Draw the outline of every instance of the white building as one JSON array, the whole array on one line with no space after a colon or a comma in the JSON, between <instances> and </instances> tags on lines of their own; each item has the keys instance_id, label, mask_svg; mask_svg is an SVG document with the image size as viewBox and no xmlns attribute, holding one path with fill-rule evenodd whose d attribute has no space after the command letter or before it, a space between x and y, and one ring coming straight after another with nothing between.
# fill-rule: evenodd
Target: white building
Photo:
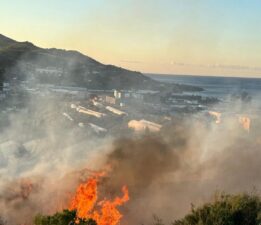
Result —
<instances>
[{"instance_id":1,"label":"white building","mask_svg":"<svg viewBox=\"0 0 261 225\"><path fill-rule=\"evenodd\" d=\"M72 117L68 114L64 112L63 115L65 117L69 120L72 121L74 121Z\"/></svg>"},{"instance_id":2,"label":"white building","mask_svg":"<svg viewBox=\"0 0 261 225\"><path fill-rule=\"evenodd\" d=\"M121 99L122 95L122 93L116 90L114 90L114 97L117 99Z\"/></svg>"},{"instance_id":3,"label":"white building","mask_svg":"<svg viewBox=\"0 0 261 225\"><path fill-rule=\"evenodd\" d=\"M48 67L46 68L36 68L36 72L39 74L45 74L52 75L61 76L63 72L62 69L58 68L54 68Z\"/></svg>"},{"instance_id":4,"label":"white building","mask_svg":"<svg viewBox=\"0 0 261 225\"><path fill-rule=\"evenodd\" d=\"M129 128L134 130L136 132L143 132L147 130L149 130L151 132L159 132L161 130L162 126L162 125L152 122L145 120L141 120L139 121L135 120L131 120L130 122L129 120L128 126Z\"/></svg>"},{"instance_id":5,"label":"white building","mask_svg":"<svg viewBox=\"0 0 261 225\"><path fill-rule=\"evenodd\" d=\"M107 131L107 129L103 128L92 123L89 123L89 125L95 132L95 133L99 134L102 133L106 133Z\"/></svg>"},{"instance_id":6,"label":"white building","mask_svg":"<svg viewBox=\"0 0 261 225\"><path fill-rule=\"evenodd\" d=\"M88 109L87 109L84 107L80 106L75 109L80 113L86 114L92 116L99 118L100 118L104 116L106 115L103 113L102 113Z\"/></svg>"},{"instance_id":7,"label":"white building","mask_svg":"<svg viewBox=\"0 0 261 225\"><path fill-rule=\"evenodd\" d=\"M117 109L110 106L107 106L106 109L111 112L115 114L120 116L127 115L127 113Z\"/></svg>"}]
</instances>

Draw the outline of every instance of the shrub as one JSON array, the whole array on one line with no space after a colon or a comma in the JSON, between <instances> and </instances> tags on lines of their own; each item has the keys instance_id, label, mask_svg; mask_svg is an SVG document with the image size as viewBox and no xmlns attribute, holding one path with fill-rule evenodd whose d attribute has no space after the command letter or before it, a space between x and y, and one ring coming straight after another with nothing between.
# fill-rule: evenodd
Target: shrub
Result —
<instances>
[{"instance_id":1,"label":"shrub","mask_svg":"<svg viewBox=\"0 0 261 225\"><path fill-rule=\"evenodd\" d=\"M206 204L196 209L192 208L191 213L186 216L182 219L174 222L173 225L261 225L261 202L259 196L251 196L243 194L241 195L219 195L213 203Z\"/></svg>"},{"instance_id":2,"label":"shrub","mask_svg":"<svg viewBox=\"0 0 261 225\"><path fill-rule=\"evenodd\" d=\"M76 222L76 211L63 210L65 211L61 212L55 214L51 216L38 215L35 217L34 224L37 225L76 225L74 224L81 225L97 225L97 224L94 220L90 219L86 220L78 220L76 224L75 220Z\"/></svg>"}]
</instances>

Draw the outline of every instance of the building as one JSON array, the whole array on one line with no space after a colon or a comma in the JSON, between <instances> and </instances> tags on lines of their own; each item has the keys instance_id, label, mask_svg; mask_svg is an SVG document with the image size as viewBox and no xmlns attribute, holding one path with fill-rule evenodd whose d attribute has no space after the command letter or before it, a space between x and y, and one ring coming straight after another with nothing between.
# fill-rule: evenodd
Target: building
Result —
<instances>
[{"instance_id":1,"label":"building","mask_svg":"<svg viewBox=\"0 0 261 225\"><path fill-rule=\"evenodd\" d=\"M5 99L8 94L10 91L10 84L6 82L2 82L4 83L1 83L0 90L0 101Z\"/></svg>"},{"instance_id":2,"label":"building","mask_svg":"<svg viewBox=\"0 0 261 225\"><path fill-rule=\"evenodd\" d=\"M107 96L105 96L105 102L112 105L115 105L117 101L115 97Z\"/></svg>"},{"instance_id":3,"label":"building","mask_svg":"<svg viewBox=\"0 0 261 225\"><path fill-rule=\"evenodd\" d=\"M131 120L130 122L129 120L128 127L136 132L143 132L147 130L151 132L159 132L161 130L162 126L162 125L149 121L145 120L138 120L140 121L135 120Z\"/></svg>"},{"instance_id":4,"label":"building","mask_svg":"<svg viewBox=\"0 0 261 225\"><path fill-rule=\"evenodd\" d=\"M103 117L104 116L106 115L103 113L102 113L88 109L84 108L86 107L79 106L75 109L80 113L81 113L85 114L99 118Z\"/></svg>"},{"instance_id":5,"label":"building","mask_svg":"<svg viewBox=\"0 0 261 225\"><path fill-rule=\"evenodd\" d=\"M99 126L92 123L89 123L89 125L93 130L94 132L98 134L102 133L106 133L107 131L108 130L104 128Z\"/></svg>"},{"instance_id":6,"label":"building","mask_svg":"<svg viewBox=\"0 0 261 225\"><path fill-rule=\"evenodd\" d=\"M122 95L122 93L116 90L114 90L114 95L115 99L121 99Z\"/></svg>"},{"instance_id":7,"label":"building","mask_svg":"<svg viewBox=\"0 0 261 225\"><path fill-rule=\"evenodd\" d=\"M60 68L50 67L46 67L48 68L36 68L35 70L37 74L42 75L48 75L57 76L61 76L63 74L63 70Z\"/></svg>"},{"instance_id":8,"label":"building","mask_svg":"<svg viewBox=\"0 0 261 225\"><path fill-rule=\"evenodd\" d=\"M117 109L110 106L107 106L106 109L111 112L115 114L120 116L127 115L127 113Z\"/></svg>"}]
</instances>

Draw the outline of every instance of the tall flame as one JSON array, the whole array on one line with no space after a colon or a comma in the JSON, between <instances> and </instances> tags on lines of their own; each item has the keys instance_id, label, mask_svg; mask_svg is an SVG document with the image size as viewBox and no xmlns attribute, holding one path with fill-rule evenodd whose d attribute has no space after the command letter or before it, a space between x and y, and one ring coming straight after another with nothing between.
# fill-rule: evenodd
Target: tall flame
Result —
<instances>
[{"instance_id":1,"label":"tall flame","mask_svg":"<svg viewBox=\"0 0 261 225\"><path fill-rule=\"evenodd\" d=\"M122 219L122 215L117 207L122 205L129 200L129 194L128 189L125 185L122 188L123 197L117 197L112 201L104 199L103 201L98 202L98 184L99 178L104 175L96 174L88 179L85 184L80 184L77 189L76 193L71 202L69 209L77 211L77 219L94 219L98 225L115 225L119 224L121 217Z\"/></svg>"},{"instance_id":2,"label":"tall flame","mask_svg":"<svg viewBox=\"0 0 261 225\"><path fill-rule=\"evenodd\" d=\"M95 178L91 178L84 184L80 184L77 190L76 194L71 202L70 207L71 210L77 210L77 216L80 218L85 218L94 207L97 200L97 194L98 196L97 189L97 179Z\"/></svg>"}]
</instances>

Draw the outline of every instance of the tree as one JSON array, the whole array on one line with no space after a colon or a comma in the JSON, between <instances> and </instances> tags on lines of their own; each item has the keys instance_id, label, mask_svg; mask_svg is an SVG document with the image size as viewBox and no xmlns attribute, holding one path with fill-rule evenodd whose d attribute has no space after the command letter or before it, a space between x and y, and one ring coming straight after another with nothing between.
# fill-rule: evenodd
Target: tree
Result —
<instances>
[{"instance_id":1,"label":"tree","mask_svg":"<svg viewBox=\"0 0 261 225\"><path fill-rule=\"evenodd\" d=\"M74 224L81 225L97 225L97 224L94 220L90 219L85 220L81 219L78 219L76 223L76 211L63 210L65 211L61 212L55 214L51 216L47 216L41 215L40 214L35 217L34 224L37 225L76 225Z\"/></svg>"},{"instance_id":2,"label":"tree","mask_svg":"<svg viewBox=\"0 0 261 225\"><path fill-rule=\"evenodd\" d=\"M206 204L196 209L192 208L191 213L186 216L182 219L174 222L173 225L261 225L261 202L259 196L251 196L243 194L241 195L222 195L218 196L214 202Z\"/></svg>"}]
</instances>

